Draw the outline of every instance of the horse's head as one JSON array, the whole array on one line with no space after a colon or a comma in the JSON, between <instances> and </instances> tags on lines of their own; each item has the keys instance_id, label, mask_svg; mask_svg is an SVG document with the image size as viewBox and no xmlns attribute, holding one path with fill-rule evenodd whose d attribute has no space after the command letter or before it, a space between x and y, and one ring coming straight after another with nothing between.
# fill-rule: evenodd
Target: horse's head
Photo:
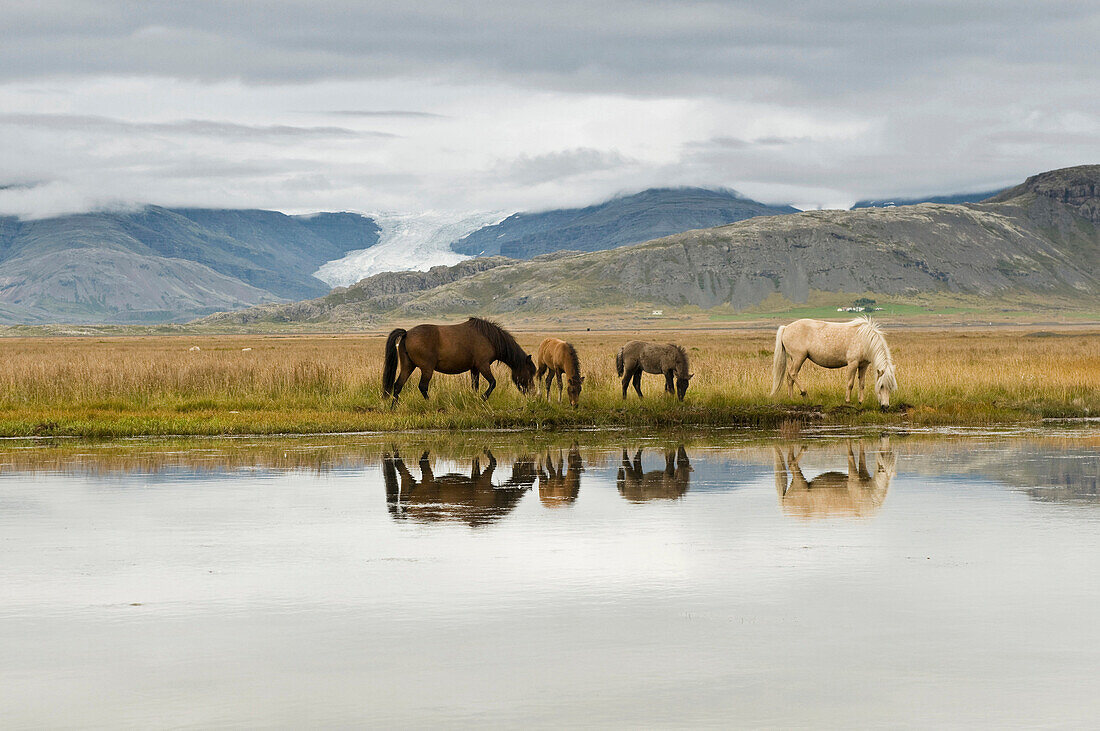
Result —
<instances>
[{"instance_id":1,"label":"horse's head","mask_svg":"<svg viewBox=\"0 0 1100 731\"><path fill-rule=\"evenodd\" d=\"M876 366L875 393L882 409L886 409L889 405L891 393L897 389L897 385L892 362L884 367Z\"/></svg>"},{"instance_id":2,"label":"horse's head","mask_svg":"<svg viewBox=\"0 0 1100 731\"><path fill-rule=\"evenodd\" d=\"M578 402L582 387L585 377L577 375L569 379L568 384L567 394L571 405L575 408L578 406Z\"/></svg>"},{"instance_id":3,"label":"horse's head","mask_svg":"<svg viewBox=\"0 0 1100 731\"><path fill-rule=\"evenodd\" d=\"M680 401L683 401L688 388L690 379L695 375L690 373L686 376L677 376L676 381L676 388L677 396Z\"/></svg>"},{"instance_id":4,"label":"horse's head","mask_svg":"<svg viewBox=\"0 0 1100 731\"><path fill-rule=\"evenodd\" d=\"M521 364L516 367L512 368L512 379L514 384L521 393L526 394L532 390L534 386L534 380L536 368L531 355L526 355Z\"/></svg>"}]
</instances>

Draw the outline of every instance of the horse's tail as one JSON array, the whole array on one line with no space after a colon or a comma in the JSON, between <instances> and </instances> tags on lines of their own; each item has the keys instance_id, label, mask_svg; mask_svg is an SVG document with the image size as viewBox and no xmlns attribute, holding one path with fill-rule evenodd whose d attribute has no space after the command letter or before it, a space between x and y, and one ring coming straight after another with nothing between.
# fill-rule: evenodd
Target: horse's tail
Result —
<instances>
[{"instance_id":1,"label":"horse's tail","mask_svg":"<svg viewBox=\"0 0 1100 731\"><path fill-rule=\"evenodd\" d=\"M407 333L406 329L399 328L392 330L386 341L382 388L384 398L392 395L396 379L398 362L398 342L403 340Z\"/></svg>"},{"instance_id":2,"label":"horse's tail","mask_svg":"<svg viewBox=\"0 0 1100 731\"><path fill-rule=\"evenodd\" d=\"M778 392L782 384L786 372L787 360L787 353L782 338L785 327L782 325L778 327L776 335L773 360L773 387L771 393L773 395Z\"/></svg>"},{"instance_id":3,"label":"horse's tail","mask_svg":"<svg viewBox=\"0 0 1100 731\"><path fill-rule=\"evenodd\" d=\"M620 348L616 356L616 370L619 377L622 377L624 373L624 348Z\"/></svg>"}]
</instances>

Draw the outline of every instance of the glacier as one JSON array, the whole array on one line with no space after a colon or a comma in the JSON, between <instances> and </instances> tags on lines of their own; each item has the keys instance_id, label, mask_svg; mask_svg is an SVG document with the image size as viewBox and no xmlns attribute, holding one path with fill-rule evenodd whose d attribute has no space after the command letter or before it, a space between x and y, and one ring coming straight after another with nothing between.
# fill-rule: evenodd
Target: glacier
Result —
<instances>
[{"instance_id":1,"label":"glacier","mask_svg":"<svg viewBox=\"0 0 1100 731\"><path fill-rule=\"evenodd\" d=\"M436 265L452 265L471 257L454 252L451 248L451 243L482 227L501 222L508 215L498 212L457 213L429 212L418 213L390 213L366 214L377 222L380 228L379 242L370 248L353 251L341 258L323 264L313 275L332 286L349 286L368 276L388 271L427 270Z\"/></svg>"}]
</instances>

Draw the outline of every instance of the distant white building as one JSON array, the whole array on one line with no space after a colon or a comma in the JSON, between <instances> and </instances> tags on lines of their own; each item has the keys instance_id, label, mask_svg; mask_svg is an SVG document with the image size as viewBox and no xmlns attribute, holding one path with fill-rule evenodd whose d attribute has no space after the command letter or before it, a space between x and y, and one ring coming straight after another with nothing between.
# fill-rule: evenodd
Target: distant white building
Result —
<instances>
[{"instance_id":1,"label":"distant white building","mask_svg":"<svg viewBox=\"0 0 1100 731\"><path fill-rule=\"evenodd\" d=\"M663 316L663 310L653 310L651 314L653 316Z\"/></svg>"}]
</instances>

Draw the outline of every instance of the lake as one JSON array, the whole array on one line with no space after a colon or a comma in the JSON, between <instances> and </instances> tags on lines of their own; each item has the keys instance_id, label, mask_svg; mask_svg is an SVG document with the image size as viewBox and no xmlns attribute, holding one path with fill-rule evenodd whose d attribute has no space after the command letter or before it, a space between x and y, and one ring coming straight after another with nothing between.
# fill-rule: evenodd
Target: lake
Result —
<instances>
[{"instance_id":1,"label":"lake","mask_svg":"<svg viewBox=\"0 0 1100 731\"><path fill-rule=\"evenodd\" d=\"M731 430L698 434L578 433L356 435L281 439L135 440L102 444L13 441L0 444L0 712L3 726L640 726L1096 726L1100 716L1100 425L1084 424L1040 428L868 434L840 430L777 434Z\"/></svg>"}]
</instances>

